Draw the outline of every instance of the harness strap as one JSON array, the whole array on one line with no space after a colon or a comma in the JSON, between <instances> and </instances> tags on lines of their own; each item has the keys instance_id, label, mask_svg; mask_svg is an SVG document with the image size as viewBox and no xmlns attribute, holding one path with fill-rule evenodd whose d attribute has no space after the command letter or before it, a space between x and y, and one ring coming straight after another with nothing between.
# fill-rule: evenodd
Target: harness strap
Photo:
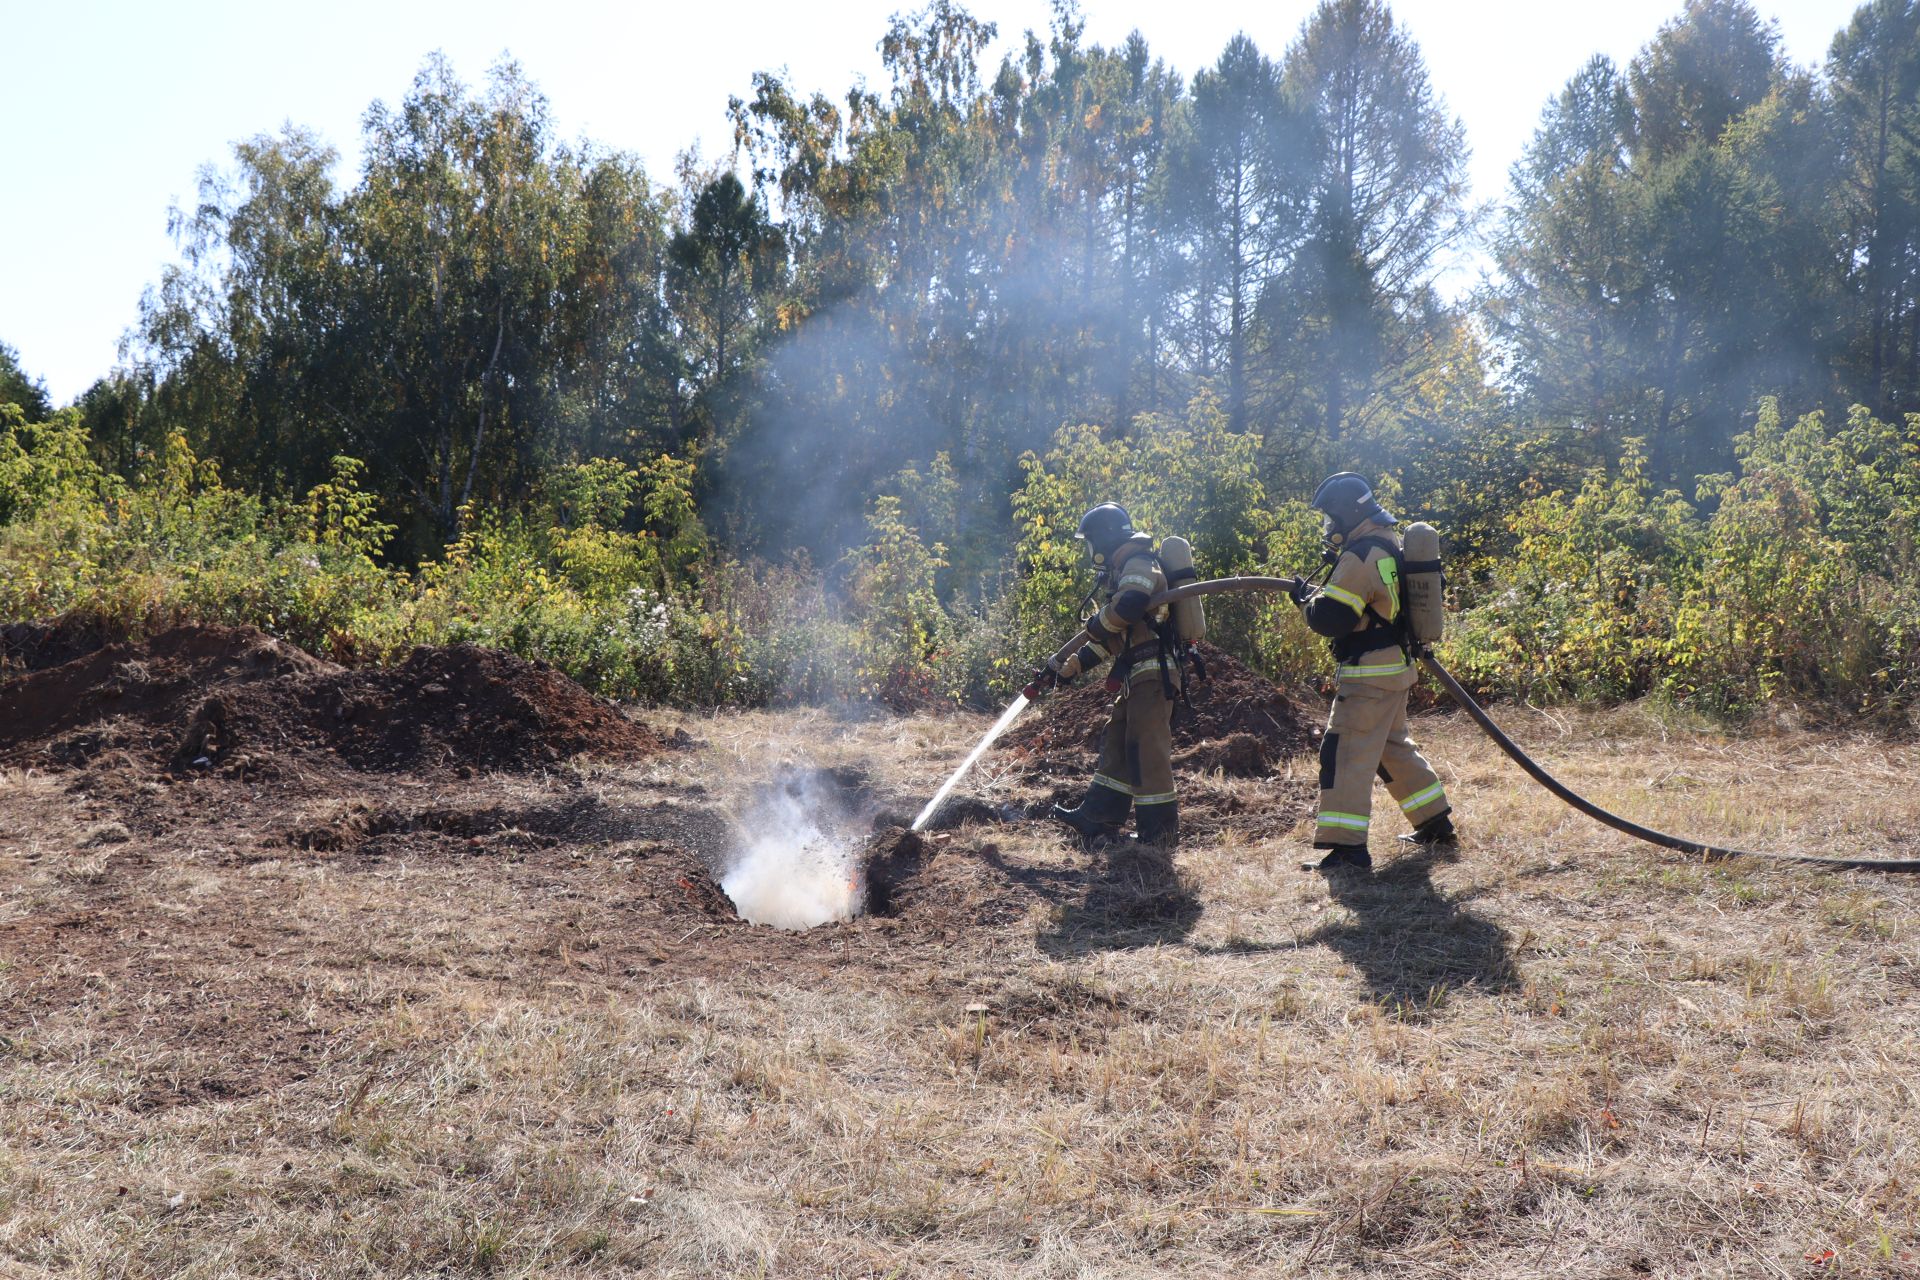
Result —
<instances>
[{"instance_id":1,"label":"harness strap","mask_svg":"<svg viewBox=\"0 0 1920 1280\"><path fill-rule=\"evenodd\" d=\"M1107 679L1108 689L1116 691L1130 684L1134 667L1147 658L1157 657L1161 651L1158 640L1151 642L1144 642L1120 653L1115 659Z\"/></svg>"}]
</instances>

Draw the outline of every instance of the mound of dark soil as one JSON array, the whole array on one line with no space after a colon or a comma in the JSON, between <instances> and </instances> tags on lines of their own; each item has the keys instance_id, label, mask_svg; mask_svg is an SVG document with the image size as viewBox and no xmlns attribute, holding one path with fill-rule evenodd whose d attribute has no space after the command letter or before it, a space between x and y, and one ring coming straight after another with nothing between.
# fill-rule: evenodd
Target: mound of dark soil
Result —
<instances>
[{"instance_id":1,"label":"mound of dark soil","mask_svg":"<svg viewBox=\"0 0 1920 1280\"><path fill-rule=\"evenodd\" d=\"M449 766L531 768L583 753L603 759L631 759L660 751L665 745L659 737L550 667L492 650L462 645L442 648L418 648L397 668L359 670L321 679L242 689L226 709L227 730L263 739L277 732L296 739L303 731L320 733L341 758L359 769Z\"/></svg>"},{"instance_id":2,"label":"mound of dark soil","mask_svg":"<svg viewBox=\"0 0 1920 1280\"><path fill-rule=\"evenodd\" d=\"M1310 746L1310 724L1281 689L1224 651L1203 643L1197 647L1209 678L1194 682L1188 699L1177 707L1173 718L1176 766L1189 769L1219 769L1231 777L1263 776L1279 761ZM995 749L1016 753L1034 773L1085 772L1099 747L1114 696L1098 679L1067 690L1049 693L1002 737Z\"/></svg>"},{"instance_id":3,"label":"mound of dark soil","mask_svg":"<svg viewBox=\"0 0 1920 1280\"><path fill-rule=\"evenodd\" d=\"M888 826L880 829L860 846L856 858L866 889L866 912L885 916L896 912L913 882L929 861L932 851L924 838L902 826Z\"/></svg>"},{"instance_id":4,"label":"mound of dark soil","mask_svg":"<svg viewBox=\"0 0 1920 1280\"><path fill-rule=\"evenodd\" d=\"M37 671L68 662L103 648L117 638L106 624L93 619L75 619L52 624L20 622L0 625L0 677L20 670Z\"/></svg>"},{"instance_id":5,"label":"mound of dark soil","mask_svg":"<svg viewBox=\"0 0 1920 1280\"><path fill-rule=\"evenodd\" d=\"M237 684L339 674L341 670L249 627L188 626L174 628L143 641L111 643L68 661L42 666L0 684L0 756L43 744L55 761L83 758L107 747L156 746L173 741L181 724L207 689Z\"/></svg>"},{"instance_id":6,"label":"mound of dark soil","mask_svg":"<svg viewBox=\"0 0 1920 1280\"><path fill-rule=\"evenodd\" d=\"M655 734L545 665L471 646L419 649L395 668L344 670L251 628L183 626L138 642L124 642L0 683L0 759L29 758L45 763L78 764L111 749L160 756L174 768L272 770L276 758L326 751L356 769L479 768L528 769L580 754L623 760L658 752L665 745Z\"/></svg>"},{"instance_id":7,"label":"mound of dark soil","mask_svg":"<svg viewBox=\"0 0 1920 1280\"><path fill-rule=\"evenodd\" d=\"M1034 902L1052 900L1047 887L1024 882L1001 858L998 847L989 843L976 848L914 833L901 826L884 826L875 831L855 852L866 894L865 914L886 919L915 932L933 934L1013 923L1024 918ZM1068 873L1076 883L1084 877Z\"/></svg>"}]
</instances>

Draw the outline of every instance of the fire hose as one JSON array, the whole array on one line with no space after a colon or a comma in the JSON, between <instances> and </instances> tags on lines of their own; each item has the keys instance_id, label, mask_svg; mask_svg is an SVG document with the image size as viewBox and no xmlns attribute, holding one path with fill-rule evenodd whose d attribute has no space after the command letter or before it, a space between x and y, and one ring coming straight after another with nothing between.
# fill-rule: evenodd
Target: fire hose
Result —
<instances>
[{"instance_id":1,"label":"fire hose","mask_svg":"<svg viewBox=\"0 0 1920 1280\"><path fill-rule=\"evenodd\" d=\"M1507 735L1480 704L1424 646L1415 653L1420 663L1504 753L1554 796L1581 813L1638 840L1706 859L1752 858L1852 870L1888 872L1920 872L1920 858L1874 858L1735 849L1670 835L1623 818L1586 799L1558 780ZM1251 593L1285 593L1297 589L1302 579L1246 576L1189 583L1151 597L1149 609L1197 596ZM1048 664L1055 668L1091 639L1084 629L1054 655Z\"/></svg>"}]
</instances>

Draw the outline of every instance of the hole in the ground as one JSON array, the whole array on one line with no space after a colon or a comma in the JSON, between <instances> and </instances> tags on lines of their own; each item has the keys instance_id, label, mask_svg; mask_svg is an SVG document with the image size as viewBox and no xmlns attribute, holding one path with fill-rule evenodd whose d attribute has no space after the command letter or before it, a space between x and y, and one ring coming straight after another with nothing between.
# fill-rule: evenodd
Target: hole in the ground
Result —
<instances>
[{"instance_id":1,"label":"hole in the ground","mask_svg":"<svg viewBox=\"0 0 1920 1280\"><path fill-rule=\"evenodd\" d=\"M928 844L921 835L899 825L881 829L861 845L860 860L864 887L866 912L876 915L891 915L898 908L902 892L925 867L930 851Z\"/></svg>"},{"instance_id":2,"label":"hole in the ground","mask_svg":"<svg viewBox=\"0 0 1920 1280\"><path fill-rule=\"evenodd\" d=\"M786 929L805 929L862 915L866 900L860 832L873 807L864 777L856 771L818 769L787 765L767 784L755 790L735 818L736 844L718 880L743 920Z\"/></svg>"}]
</instances>

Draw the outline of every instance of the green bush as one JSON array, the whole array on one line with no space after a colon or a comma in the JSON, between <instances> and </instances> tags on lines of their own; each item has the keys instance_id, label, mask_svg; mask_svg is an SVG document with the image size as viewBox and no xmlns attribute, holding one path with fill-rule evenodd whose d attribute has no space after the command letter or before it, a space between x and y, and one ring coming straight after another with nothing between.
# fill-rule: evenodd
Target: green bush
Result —
<instances>
[{"instance_id":1,"label":"green bush","mask_svg":"<svg viewBox=\"0 0 1920 1280\"><path fill-rule=\"evenodd\" d=\"M1741 715L1777 699L1824 703L1883 720L1907 716L1920 689L1920 587L1915 584L1915 531L1920 524L1920 416L1892 426L1857 408L1837 431L1816 413L1787 426L1770 400L1762 405L1754 431L1738 438L1738 472L1703 479L1697 499L1709 515L1675 492L1652 493L1632 450L1610 477L1596 473L1572 496L1558 491L1521 505L1513 520L1519 550L1477 605L1461 614L1446 650L1462 678L1488 689L1534 698L1609 700L1652 694L1719 715Z\"/></svg>"},{"instance_id":2,"label":"green bush","mask_svg":"<svg viewBox=\"0 0 1920 1280\"><path fill-rule=\"evenodd\" d=\"M936 698L931 662L946 638L949 624L936 592L936 574L946 566L944 545L936 542L929 547L903 517L901 499L885 494L875 500L868 517L868 542L848 554L850 607L856 624L854 647L860 661L860 693L898 709L924 705Z\"/></svg>"},{"instance_id":3,"label":"green bush","mask_svg":"<svg viewBox=\"0 0 1920 1280\"><path fill-rule=\"evenodd\" d=\"M932 686L939 697L956 705L987 709L1004 705L1027 682L1044 653L1023 649L1017 615L1015 594L1004 581L986 595L985 603L969 611L948 614L944 645L933 655Z\"/></svg>"},{"instance_id":4,"label":"green bush","mask_svg":"<svg viewBox=\"0 0 1920 1280\"><path fill-rule=\"evenodd\" d=\"M1028 455L1012 505L1017 539L1007 572L964 597L948 575L947 548L921 531L954 526L952 468L943 458L870 506L867 539L824 576L802 555L780 564L717 558L694 511L695 464L687 459L595 460L549 470L534 501L518 512L461 512L461 531L440 556L409 572L382 559L391 536L354 458L334 458L329 477L296 500L270 504L232 487L176 433L129 478L98 467L76 414L29 424L18 406L0 405L0 618L90 617L135 632L187 619L254 625L340 661L380 661L421 643L476 642L544 660L609 696L705 707L872 700L896 706L999 706L1075 627L1092 574L1073 532L1081 511L1098 500L1121 500L1153 534L1186 533L1206 576L1310 572L1319 560L1318 516L1297 499L1270 505L1262 478L1260 437L1229 431L1216 403L1201 396L1181 421L1145 420L1119 439L1087 425L1062 429L1044 456ZM1479 512L1467 561L1449 560L1458 603L1442 654L1470 685L1526 699L1606 701L1652 695L1720 716L1741 716L1777 701L1807 702L1886 722L1912 716L1920 688L1920 415L1892 425L1856 408L1838 427L1816 414L1788 423L1765 402L1730 474L1703 477L1693 497L1652 487L1637 446L1578 482L1508 505L1501 556L1488 520L1499 505L1448 472L1448 509ZM1329 673L1325 650L1282 596L1211 598L1210 635L1278 681L1301 684ZM1425 515L1390 476L1381 493L1409 516Z\"/></svg>"},{"instance_id":5,"label":"green bush","mask_svg":"<svg viewBox=\"0 0 1920 1280\"><path fill-rule=\"evenodd\" d=\"M406 575L376 566L368 552L385 528L367 518L372 506L351 486L357 464L347 465L300 503L279 511L222 485L216 466L195 458L182 436L173 436L145 473L129 484L102 473L84 458L85 434L70 420L34 429L14 421L0 441L7 468L0 482L0 506L13 514L0 531L0 616L35 619L78 614L135 632L182 619L258 625L319 653L345 657L387 650L400 641L398 608L406 596Z\"/></svg>"}]
</instances>

